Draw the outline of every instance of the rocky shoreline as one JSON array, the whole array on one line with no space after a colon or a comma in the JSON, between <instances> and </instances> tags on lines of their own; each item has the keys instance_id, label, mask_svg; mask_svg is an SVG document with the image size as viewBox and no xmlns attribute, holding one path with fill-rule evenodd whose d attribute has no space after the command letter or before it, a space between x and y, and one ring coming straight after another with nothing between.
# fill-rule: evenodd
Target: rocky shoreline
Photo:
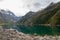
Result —
<instances>
[{"instance_id":1,"label":"rocky shoreline","mask_svg":"<svg viewBox=\"0 0 60 40\"><path fill-rule=\"evenodd\" d=\"M46 36L48 35L43 36L39 36L35 35L25 34L21 32L19 32L15 29L4 29L0 28L0 40L60 40L60 36Z\"/></svg>"}]
</instances>

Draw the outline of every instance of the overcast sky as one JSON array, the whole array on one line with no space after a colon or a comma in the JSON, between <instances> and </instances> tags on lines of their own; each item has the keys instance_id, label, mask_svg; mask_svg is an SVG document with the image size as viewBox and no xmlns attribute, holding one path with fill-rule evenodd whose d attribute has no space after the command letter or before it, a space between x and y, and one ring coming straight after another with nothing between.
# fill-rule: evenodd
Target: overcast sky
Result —
<instances>
[{"instance_id":1,"label":"overcast sky","mask_svg":"<svg viewBox=\"0 0 60 40\"><path fill-rule=\"evenodd\" d=\"M23 16L24 15L29 11L36 11L44 8L52 2L56 2L60 1L60 0L0 0L0 9L8 9L15 13L15 15L19 16Z\"/></svg>"}]
</instances>

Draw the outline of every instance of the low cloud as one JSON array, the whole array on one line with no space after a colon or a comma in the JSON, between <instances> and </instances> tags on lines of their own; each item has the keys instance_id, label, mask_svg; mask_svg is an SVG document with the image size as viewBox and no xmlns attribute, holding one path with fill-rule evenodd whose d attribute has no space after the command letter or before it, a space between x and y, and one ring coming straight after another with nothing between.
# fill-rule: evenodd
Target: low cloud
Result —
<instances>
[{"instance_id":1,"label":"low cloud","mask_svg":"<svg viewBox=\"0 0 60 40\"><path fill-rule=\"evenodd\" d=\"M29 11L37 11L42 9L46 7L52 2L56 2L60 1L60 0L0 0L0 8L4 9L8 9L12 11L18 16L22 15L20 16L24 15Z\"/></svg>"},{"instance_id":2,"label":"low cloud","mask_svg":"<svg viewBox=\"0 0 60 40\"><path fill-rule=\"evenodd\" d=\"M24 1L24 6L30 10L35 11L42 9L40 8L45 8L47 6L52 2L56 2L60 1L60 0L24 0L23 3Z\"/></svg>"},{"instance_id":3,"label":"low cloud","mask_svg":"<svg viewBox=\"0 0 60 40\"><path fill-rule=\"evenodd\" d=\"M0 1L4 1L2 0L0 0Z\"/></svg>"}]
</instances>

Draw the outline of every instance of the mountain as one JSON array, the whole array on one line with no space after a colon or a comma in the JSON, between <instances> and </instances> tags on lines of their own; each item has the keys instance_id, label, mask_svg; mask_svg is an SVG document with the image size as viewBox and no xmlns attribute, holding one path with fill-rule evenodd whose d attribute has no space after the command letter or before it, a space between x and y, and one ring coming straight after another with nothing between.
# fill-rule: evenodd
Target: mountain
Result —
<instances>
[{"instance_id":1,"label":"mountain","mask_svg":"<svg viewBox=\"0 0 60 40\"><path fill-rule=\"evenodd\" d=\"M3 23L14 22L18 21L19 18L18 17L14 15L14 13L9 10L6 10L0 9L0 23Z\"/></svg>"},{"instance_id":2,"label":"mountain","mask_svg":"<svg viewBox=\"0 0 60 40\"><path fill-rule=\"evenodd\" d=\"M60 2L57 3L52 3L46 8L37 12L32 13L34 14L30 13L31 14L27 13L25 16L21 17L24 19L22 19L23 21L18 22L21 24L29 25L38 24L45 24L56 25L60 25Z\"/></svg>"},{"instance_id":3,"label":"mountain","mask_svg":"<svg viewBox=\"0 0 60 40\"><path fill-rule=\"evenodd\" d=\"M25 23L25 21L30 21L27 19L29 19L33 16L35 12L29 11L26 15L21 17L21 19L17 22Z\"/></svg>"}]
</instances>

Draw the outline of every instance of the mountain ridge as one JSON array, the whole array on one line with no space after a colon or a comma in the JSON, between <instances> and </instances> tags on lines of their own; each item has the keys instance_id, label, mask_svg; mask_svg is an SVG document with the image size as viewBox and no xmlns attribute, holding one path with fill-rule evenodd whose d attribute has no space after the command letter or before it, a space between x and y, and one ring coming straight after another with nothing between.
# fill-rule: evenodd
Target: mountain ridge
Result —
<instances>
[{"instance_id":1,"label":"mountain ridge","mask_svg":"<svg viewBox=\"0 0 60 40\"><path fill-rule=\"evenodd\" d=\"M29 18L26 20L24 22L22 21L20 22L20 24L25 24L25 25L33 25L33 24L50 24L50 25L60 25L60 23L57 23L58 21L55 23L52 20L54 20L55 18L53 16L55 16L55 13L56 15L60 15L60 14L57 13L60 10L60 2L57 3L51 3L48 7L42 10L34 13L33 16L31 16L31 18ZM59 19L56 19L56 20L59 20L60 19L60 16L58 17L58 16L56 16L56 17L58 17ZM25 16L22 17L24 17L27 18L25 17L28 13ZM50 20L51 22L48 21ZM27 17L29 17L28 15ZM53 19L51 20L51 18ZM59 13L60 13L60 12ZM53 22L53 23L52 22ZM54 24L53 24L54 23Z\"/></svg>"},{"instance_id":2,"label":"mountain ridge","mask_svg":"<svg viewBox=\"0 0 60 40\"><path fill-rule=\"evenodd\" d=\"M4 23L13 22L17 22L19 18L17 16L16 17L14 13L9 10L0 9L0 23Z\"/></svg>"}]
</instances>

